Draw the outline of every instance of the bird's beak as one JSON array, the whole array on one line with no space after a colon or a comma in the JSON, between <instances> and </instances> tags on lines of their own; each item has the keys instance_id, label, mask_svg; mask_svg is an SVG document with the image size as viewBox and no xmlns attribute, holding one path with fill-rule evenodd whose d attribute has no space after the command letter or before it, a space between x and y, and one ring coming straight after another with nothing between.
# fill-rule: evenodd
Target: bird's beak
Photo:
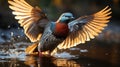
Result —
<instances>
[{"instance_id":1,"label":"bird's beak","mask_svg":"<svg viewBox=\"0 0 120 67\"><path fill-rule=\"evenodd\" d=\"M71 17L72 20L76 18L72 17Z\"/></svg>"}]
</instances>

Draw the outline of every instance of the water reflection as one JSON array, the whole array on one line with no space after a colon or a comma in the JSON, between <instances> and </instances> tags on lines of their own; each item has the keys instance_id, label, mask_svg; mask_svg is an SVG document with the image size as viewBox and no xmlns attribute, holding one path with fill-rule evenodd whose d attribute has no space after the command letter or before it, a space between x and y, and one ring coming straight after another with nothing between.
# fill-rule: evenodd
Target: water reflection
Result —
<instances>
[{"instance_id":1,"label":"water reflection","mask_svg":"<svg viewBox=\"0 0 120 67\"><path fill-rule=\"evenodd\" d=\"M24 63L29 66L32 67L37 67L37 61L36 57L32 56L28 56L25 58L25 62Z\"/></svg>"},{"instance_id":2,"label":"water reflection","mask_svg":"<svg viewBox=\"0 0 120 67\"><path fill-rule=\"evenodd\" d=\"M83 57L79 56L78 58L68 58L70 59L66 58L68 59L64 58L53 57L47 56L40 57L32 56L27 56L24 63L29 66L32 67L119 67L120 65L118 64L113 64L107 61L102 60L88 57L85 57L81 56Z\"/></svg>"},{"instance_id":3,"label":"water reflection","mask_svg":"<svg viewBox=\"0 0 120 67\"><path fill-rule=\"evenodd\" d=\"M31 67L80 67L80 65L75 62L76 61L60 58L62 59L58 58L60 59L53 57L47 56L39 57L31 56L27 56L26 59L25 64L30 66Z\"/></svg>"}]
</instances>

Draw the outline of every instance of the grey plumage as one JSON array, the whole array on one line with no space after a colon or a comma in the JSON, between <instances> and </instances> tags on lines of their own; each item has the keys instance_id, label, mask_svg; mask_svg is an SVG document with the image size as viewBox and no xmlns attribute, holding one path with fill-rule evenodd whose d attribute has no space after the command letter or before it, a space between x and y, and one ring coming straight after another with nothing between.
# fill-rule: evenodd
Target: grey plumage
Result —
<instances>
[{"instance_id":1,"label":"grey plumage","mask_svg":"<svg viewBox=\"0 0 120 67\"><path fill-rule=\"evenodd\" d=\"M51 29L51 24L55 24L55 22L51 22L46 26L45 31L44 31L39 43L38 47L39 51L44 52L44 51L48 51L52 52L58 45L60 43L65 39L57 38L55 38L57 37L53 35L53 31Z\"/></svg>"}]
</instances>

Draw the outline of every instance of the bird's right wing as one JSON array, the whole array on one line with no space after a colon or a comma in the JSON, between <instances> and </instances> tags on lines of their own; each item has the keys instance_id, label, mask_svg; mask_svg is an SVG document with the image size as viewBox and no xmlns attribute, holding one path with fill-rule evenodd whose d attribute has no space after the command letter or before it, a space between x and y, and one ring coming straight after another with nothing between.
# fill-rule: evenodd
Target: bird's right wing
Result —
<instances>
[{"instance_id":1,"label":"bird's right wing","mask_svg":"<svg viewBox=\"0 0 120 67\"><path fill-rule=\"evenodd\" d=\"M89 40L95 38L96 35L97 37L99 33L101 33L105 26L106 28L107 24L108 23L110 18L111 18L110 14L113 12L111 12L111 8L108 7L108 6L106 7L100 11L91 15L79 17L79 18L70 22L69 25L70 32L71 32L68 36L63 42L58 45L59 50L60 49L64 49L72 47L82 43L85 43L85 41L91 41Z\"/></svg>"},{"instance_id":2,"label":"bird's right wing","mask_svg":"<svg viewBox=\"0 0 120 67\"><path fill-rule=\"evenodd\" d=\"M24 33L25 31L26 37L27 35L29 39L33 42L35 42L39 40L41 36L41 35L43 32L45 26L49 21L46 16L39 7L35 6L37 7L33 7L30 5L24 0L8 0L9 5L10 3L9 8L13 10L12 14L15 15L15 19L17 19L19 24L24 28Z\"/></svg>"}]
</instances>

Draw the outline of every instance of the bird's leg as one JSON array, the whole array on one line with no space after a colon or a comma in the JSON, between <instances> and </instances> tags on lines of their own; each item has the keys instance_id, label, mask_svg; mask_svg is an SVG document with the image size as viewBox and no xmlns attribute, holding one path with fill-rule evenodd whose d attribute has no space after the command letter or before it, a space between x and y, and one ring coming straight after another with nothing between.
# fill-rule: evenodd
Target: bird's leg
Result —
<instances>
[{"instance_id":1,"label":"bird's leg","mask_svg":"<svg viewBox=\"0 0 120 67\"><path fill-rule=\"evenodd\" d=\"M51 51L48 51L48 56L51 56Z\"/></svg>"},{"instance_id":2,"label":"bird's leg","mask_svg":"<svg viewBox=\"0 0 120 67\"><path fill-rule=\"evenodd\" d=\"M44 56L42 54L41 48L40 50L41 47L39 42L38 47L38 53L39 57L40 57Z\"/></svg>"},{"instance_id":3,"label":"bird's leg","mask_svg":"<svg viewBox=\"0 0 120 67\"><path fill-rule=\"evenodd\" d=\"M39 57L42 57L43 56L41 51L40 50L38 51Z\"/></svg>"}]
</instances>

